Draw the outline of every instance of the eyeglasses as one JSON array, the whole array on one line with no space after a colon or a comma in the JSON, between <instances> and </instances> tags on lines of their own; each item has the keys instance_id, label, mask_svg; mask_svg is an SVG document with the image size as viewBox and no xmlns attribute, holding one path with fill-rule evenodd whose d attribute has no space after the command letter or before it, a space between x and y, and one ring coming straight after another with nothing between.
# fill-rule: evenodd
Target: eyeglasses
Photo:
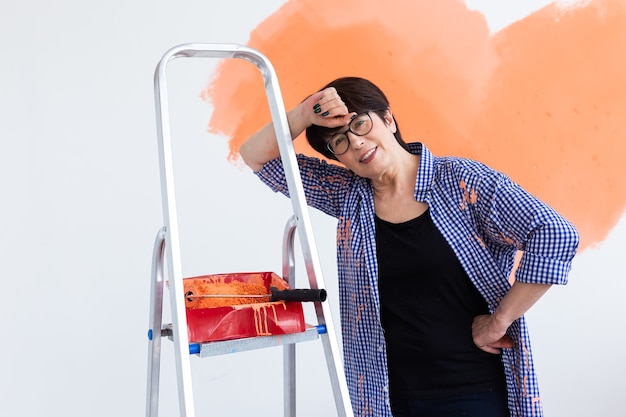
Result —
<instances>
[{"instance_id":1,"label":"eyeglasses","mask_svg":"<svg viewBox=\"0 0 626 417\"><path fill-rule=\"evenodd\" d=\"M327 149L336 156L341 155L347 152L350 145L350 141L347 133L351 132L357 136L363 136L367 134L372 130L373 124L369 111L354 116L345 132L339 133L333 136L326 144Z\"/></svg>"}]
</instances>

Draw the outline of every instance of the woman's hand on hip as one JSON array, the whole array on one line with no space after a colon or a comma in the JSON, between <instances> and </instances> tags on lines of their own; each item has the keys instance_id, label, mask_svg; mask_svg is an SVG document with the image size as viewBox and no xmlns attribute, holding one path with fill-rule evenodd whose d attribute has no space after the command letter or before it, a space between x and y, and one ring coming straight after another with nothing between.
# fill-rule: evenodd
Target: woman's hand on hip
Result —
<instances>
[{"instance_id":1,"label":"woman's hand on hip","mask_svg":"<svg viewBox=\"0 0 626 417\"><path fill-rule=\"evenodd\" d=\"M511 348L515 345L513 341L509 336L505 334L508 326L498 322L493 315L481 315L474 318L472 325L472 329L473 341L477 347L486 352L494 354L500 354L502 348Z\"/></svg>"}]
</instances>

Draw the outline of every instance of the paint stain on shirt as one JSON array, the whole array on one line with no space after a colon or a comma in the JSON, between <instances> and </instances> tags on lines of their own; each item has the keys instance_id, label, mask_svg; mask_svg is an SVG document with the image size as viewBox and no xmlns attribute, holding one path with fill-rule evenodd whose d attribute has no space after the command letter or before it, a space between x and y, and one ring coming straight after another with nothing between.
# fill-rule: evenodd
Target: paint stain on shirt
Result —
<instances>
[{"instance_id":1,"label":"paint stain on shirt","mask_svg":"<svg viewBox=\"0 0 626 417\"><path fill-rule=\"evenodd\" d=\"M466 204L474 204L476 203L478 199L477 194L474 188L468 190L466 184L464 180L461 180L460 185L461 190L463 190L463 199L461 203L461 210L465 210L466 206Z\"/></svg>"}]
</instances>

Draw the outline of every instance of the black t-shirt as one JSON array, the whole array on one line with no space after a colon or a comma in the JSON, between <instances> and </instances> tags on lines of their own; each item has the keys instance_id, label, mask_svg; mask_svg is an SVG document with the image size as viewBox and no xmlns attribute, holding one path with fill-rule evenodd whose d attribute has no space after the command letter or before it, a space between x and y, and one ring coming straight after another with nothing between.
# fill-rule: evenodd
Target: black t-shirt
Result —
<instances>
[{"instance_id":1,"label":"black t-shirt","mask_svg":"<svg viewBox=\"0 0 626 417\"><path fill-rule=\"evenodd\" d=\"M500 356L485 352L476 347L472 339L472 321L475 316L488 313L487 304L472 283L460 264L452 249L433 223L428 210L423 215L403 223L395 224L376 218L377 253L379 273L379 290L381 309L381 318L387 346L391 398L416 399L438 398L505 388L504 372Z\"/></svg>"}]
</instances>

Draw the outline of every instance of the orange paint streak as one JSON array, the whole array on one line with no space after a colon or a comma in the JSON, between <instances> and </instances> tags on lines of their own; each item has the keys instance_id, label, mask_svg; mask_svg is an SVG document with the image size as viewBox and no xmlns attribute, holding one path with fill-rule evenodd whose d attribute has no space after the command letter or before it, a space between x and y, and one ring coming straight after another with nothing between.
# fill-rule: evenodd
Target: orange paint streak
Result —
<instances>
[{"instance_id":1,"label":"orange paint streak","mask_svg":"<svg viewBox=\"0 0 626 417\"><path fill-rule=\"evenodd\" d=\"M362 313L364 309L364 307L361 303L358 307L357 314L355 320L355 326L358 325L361 319Z\"/></svg>"},{"instance_id":2,"label":"orange paint streak","mask_svg":"<svg viewBox=\"0 0 626 417\"><path fill-rule=\"evenodd\" d=\"M363 374L360 374L358 380L358 388L360 400L361 404L365 401L364 387L364 383L365 377ZM362 409L360 415L363 415L363 411Z\"/></svg>"},{"instance_id":3,"label":"orange paint streak","mask_svg":"<svg viewBox=\"0 0 626 417\"><path fill-rule=\"evenodd\" d=\"M349 243L350 237L350 231L351 221L342 217L339 219L339 223L344 225L344 227L342 228L338 228L337 233L337 237L336 237L338 244L342 244L346 245ZM348 245L347 248L349 249Z\"/></svg>"},{"instance_id":4,"label":"orange paint streak","mask_svg":"<svg viewBox=\"0 0 626 417\"><path fill-rule=\"evenodd\" d=\"M254 310L254 320L256 333L260 336L265 335L271 335L271 332L269 331L269 327L267 311L267 306L273 309L276 308L272 305L265 305L261 306L257 305L250 305ZM276 313L274 309L274 316Z\"/></svg>"},{"instance_id":5,"label":"orange paint streak","mask_svg":"<svg viewBox=\"0 0 626 417\"><path fill-rule=\"evenodd\" d=\"M472 188L469 192L467 188L466 184L464 180L461 180L460 185L461 190L463 190L463 200L462 200L460 209L464 211L466 207L466 203L470 204L474 204L477 202L478 198L475 189Z\"/></svg>"},{"instance_id":6,"label":"orange paint streak","mask_svg":"<svg viewBox=\"0 0 626 417\"><path fill-rule=\"evenodd\" d=\"M522 345L524 360L526 369L529 369L530 363L530 352L525 344L523 339L519 341ZM524 397L528 396L528 377L527 373L525 373L522 386L523 388L522 394Z\"/></svg>"},{"instance_id":7,"label":"orange paint streak","mask_svg":"<svg viewBox=\"0 0 626 417\"><path fill-rule=\"evenodd\" d=\"M626 181L622 181L622 158L626 151L626 54L621 53L626 37L626 4L619 0L594 0L566 11L552 4L491 36L484 17L457 0L388 0L383 7L376 0L290 0L252 32L249 45L265 53L276 68L286 106L290 108L333 78L348 75L368 77L386 91L406 141L423 141L435 154L464 156L477 159L509 174L514 180L567 216L581 232L581 248L603 240L626 208ZM231 137L229 158L234 161L241 143L270 119L260 74L249 62L226 60L202 96L216 106L208 130ZM297 151L314 154L303 139L296 142Z\"/></svg>"},{"instance_id":8,"label":"orange paint streak","mask_svg":"<svg viewBox=\"0 0 626 417\"><path fill-rule=\"evenodd\" d=\"M253 309L255 330L258 336L265 336L273 334L269 330L268 314L267 309L271 309L274 321L274 323L279 323L276 308L277 307L282 307L285 311L287 307L284 301L277 301L279 302L263 303L259 304L237 305L231 307L236 310L251 308Z\"/></svg>"},{"instance_id":9,"label":"orange paint streak","mask_svg":"<svg viewBox=\"0 0 626 417\"><path fill-rule=\"evenodd\" d=\"M541 410L541 406L540 402L541 398L540 397L536 397L532 399L532 406L533 404L532 410L532 414L533 416L536 415L535 412Z\"/></svg>"},{"instance_id":10,"label":"orange paint streak","mask_svg":"<svg viewBox=\"0 0 626 417\"><path fill-rule=\"evenodd\" d=\"M483 248L487 246L486 245L480 236L476 234L475 236L474 234L474 237L476 240Z\"/></svg>"}]
</instances>

